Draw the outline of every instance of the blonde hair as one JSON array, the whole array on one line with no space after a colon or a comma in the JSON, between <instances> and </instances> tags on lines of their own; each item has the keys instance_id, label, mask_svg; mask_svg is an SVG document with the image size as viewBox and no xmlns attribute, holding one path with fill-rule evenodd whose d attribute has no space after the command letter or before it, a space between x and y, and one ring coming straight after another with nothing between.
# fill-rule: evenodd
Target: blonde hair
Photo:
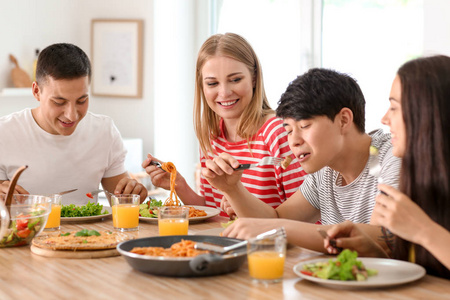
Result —
<instances>
[{"instance_id":1,"label":"blonde hair","mask_svg":"<svg viewBox=\"0 0 450 300\"><path fill-rule=\"evenodd\" d=\"M261 67L258 59L254 51L248 42L242 37L233 33L226 33L224 34L217 34L210 37L203 44L199 52L196 65L194 116L194 127L200 146L202 153L206 157L215 153L211 144L211 139L216 139L220 134L220 118L208 105L204 95L202 69L207 60L215 56L225 56L245 64L248 68L253 77L255 84L252 99L241 115L237 129L237 134L248 142L257 132L262 125L267 115L274 113L269 104L265 92Z\"/></svg>"}]
</instances>

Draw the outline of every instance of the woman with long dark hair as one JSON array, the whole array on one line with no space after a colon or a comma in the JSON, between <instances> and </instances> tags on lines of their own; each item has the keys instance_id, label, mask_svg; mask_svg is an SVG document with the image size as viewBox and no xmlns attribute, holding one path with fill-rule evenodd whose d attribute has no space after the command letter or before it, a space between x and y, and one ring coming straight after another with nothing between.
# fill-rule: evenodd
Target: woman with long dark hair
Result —
<instances>
[{"instance_id":1,"label":"woman with long dark hair","mask_svg":"<svg viewBox=\"0 0 450 300\"><path fill-rule=\"evenodd\" d=\"M411 261L424 266L429 274L450 278L450 115L450 57L439 55L412 60L401 66L393 83L390 95L390 108L382 120L383 124L389 126L392 134L393 154L402 158L401 176L399 190L381 183L378 188L383 192L377 196L371 224L381 226L383 242L390 243L386 236L392 235L392 258ZM386 255L375 241L380 241L379 237L369 236L362 226L347 222L335 226L327 231L331 238L336 238L337 246L357 250L361 256L375 256ZM324 244L331 253L336 253L336 249L331 247L327 239Z\"/></svg>"}]
</instances>

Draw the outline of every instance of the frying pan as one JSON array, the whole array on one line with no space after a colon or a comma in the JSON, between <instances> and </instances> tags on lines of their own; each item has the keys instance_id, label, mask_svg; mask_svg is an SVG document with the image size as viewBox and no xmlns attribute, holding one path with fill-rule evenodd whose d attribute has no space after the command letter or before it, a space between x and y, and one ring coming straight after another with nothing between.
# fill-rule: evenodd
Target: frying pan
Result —
<instances>
[{"instance_id":1,"label":"frying pan","mask_svg":"<svg viewBox=\"0 0 450 300\"><path fill-rule=\"evenodd\" d=\"M209 276L229 273L237 270L246 261L246 246L223 255L217 254L204 254L193 258L187 257L172 257L150 256L141 255L129 252L135 247L161 247L168 248L183 239L199 242L211 243L223 246L230 246L243 240L215 236L185 235L178 235L176 236L166 236L150 237L131 240L120 243L117 247L118 252L125 258L129 265L138 271L155 275L178 277L190 277Z\"/></svg>"}]
</instances>

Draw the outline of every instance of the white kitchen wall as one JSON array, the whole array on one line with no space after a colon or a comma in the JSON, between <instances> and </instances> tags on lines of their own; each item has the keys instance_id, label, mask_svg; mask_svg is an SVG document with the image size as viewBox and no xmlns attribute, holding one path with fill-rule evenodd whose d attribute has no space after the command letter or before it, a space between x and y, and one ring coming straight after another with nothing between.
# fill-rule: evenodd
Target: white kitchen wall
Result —
<instances>
[{"instance_id":1,"label":"white kitchen wall","mask_svg":"<svg viewBox=\"0 0 450 300\"><path fill-rule=\"evenodd\" d=\"M59 42L67 42L76 44L91 56L91 20L96 18L113 19L144 19L144 28L143 95L142 99L98 97L91 96L90 111L111 116L124 138L141 138L143 142L143 160L149 152L164 160L173 162L192 186L194 182L194 164L198 160L197 143L192 126L192 111L194 88L194 71L196 55L199 47L209 34L207 29L208 19L208 0L95 0L16 0L14 1L0 1L0 24L1 32L0 53L0 93L3 88L13 86L10 77L10 71L13 66L9 59L10 52L16 56L21 67L31 74L35 48L42 49L51 44ZM0 96L0 116L29 107L34 107L38 104L31 94L20 96Z\"/></svg>"}]
</instances>

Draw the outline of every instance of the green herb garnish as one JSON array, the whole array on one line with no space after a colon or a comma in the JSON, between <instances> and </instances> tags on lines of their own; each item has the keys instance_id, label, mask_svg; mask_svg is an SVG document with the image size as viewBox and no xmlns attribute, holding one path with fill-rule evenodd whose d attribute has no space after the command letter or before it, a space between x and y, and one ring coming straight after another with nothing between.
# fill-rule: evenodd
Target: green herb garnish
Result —
<instances>
[{"instance_id":1,"label":"green herb garnish","mask_svg":"<svg viewBox=\"0 0 450 300\"><path fill-rule=\"evenodd\" d=\"M75 233L75 236L100 236L101 234L95 230L94 230L83 229Z\"/></svg>"}]
</instances>

